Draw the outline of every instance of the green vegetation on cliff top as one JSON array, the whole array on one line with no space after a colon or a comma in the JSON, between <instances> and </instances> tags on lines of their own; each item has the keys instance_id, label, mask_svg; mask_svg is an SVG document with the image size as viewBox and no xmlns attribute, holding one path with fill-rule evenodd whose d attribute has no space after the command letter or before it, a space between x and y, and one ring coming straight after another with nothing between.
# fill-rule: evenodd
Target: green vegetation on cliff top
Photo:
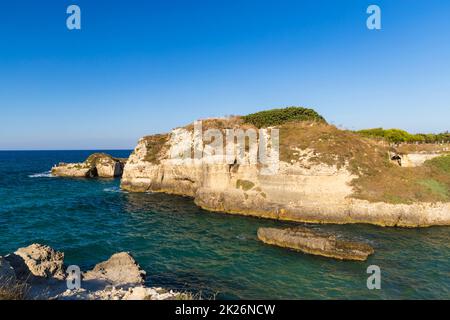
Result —
<instances>
[{"instance_id":1,"label":"green vegetation on cliff top","mask_svg":"<svg viewBox=\"0 0 450 320\"><path fill-rule=\"evenodd\" d=\"M376 128L372 129L367 129L356 131L363 136L371 138L382 139L392 143L442 143L442 142L446 143L450 142L450 133L448 132L437 134L412 134L400 129L391 129Z\"/></svg>"},{"instance_id":2,"label":"green vegetation on cliff top","mask_svg":"<svg viewBox=\"0 0 450 320\"><path fill-rule=\"evenodd\" d=\"M282 109L273 109L259 112L247 115L242 117L245 123L251 124L259 128L281 125L288 122L295 121L314 121L326 123L325 119L322 116L312 109L305 108L301 107L289 107Z\"/></svg>"},{"instance_id":3,"label":"green vegetation on cliff top","mask_svg":"<svg viewBox=\"0 0 450 320\"><path fill-rule=\"evenodd\" d=\"M449 154L438 157L437 157L427 161L426 164L440 171L445 173L450 174L450 154Z\"/></svg>"},{"instance_id":4,"label":"green vegetation on cliff top","mask_svg":"<svg viewBox=\"0 0 450 320\"><path fill-rule=\"evenodd\" d=\"M391 164L382 168L378 173L369 175L364 175L354 180L355 193L355 197L375 202L380 201L395 203L430 202L446 202L450 201L450 176L449 172L450 168L450 155L444 155L427 161L422 166L416 167L401 167Z\"/></svg>"}]
</instances>

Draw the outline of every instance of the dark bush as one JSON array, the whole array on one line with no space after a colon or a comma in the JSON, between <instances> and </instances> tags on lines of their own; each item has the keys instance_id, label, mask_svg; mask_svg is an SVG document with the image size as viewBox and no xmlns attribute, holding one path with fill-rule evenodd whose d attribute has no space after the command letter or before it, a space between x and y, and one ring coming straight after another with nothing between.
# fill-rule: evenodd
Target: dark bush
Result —
<instances>
[{"instance_id":1,"label":"dark bush","mask_svg":"<svg viewBox=\"0 0 450 320\"><path fill-rule=\"evenodd\" d=\"M243 117L244 122L254 125L259 128L274 126L283 124L288 122L295 121L311 121L326 122L324 118L312 109L305 108L299 107L290 107L282 109L275 109L263 111L247 115Z\"/></svg>"}]
</instances>

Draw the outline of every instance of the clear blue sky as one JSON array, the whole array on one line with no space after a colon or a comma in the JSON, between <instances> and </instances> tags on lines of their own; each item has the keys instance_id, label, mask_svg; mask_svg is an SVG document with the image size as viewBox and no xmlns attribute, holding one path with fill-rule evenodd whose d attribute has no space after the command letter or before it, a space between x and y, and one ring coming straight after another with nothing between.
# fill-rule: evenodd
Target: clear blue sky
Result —
<instances>
[{"instance_id":1,"label":"clear blue sky","mask_svg":"<svg viewBox=\"0 0 450 320\"><path fill-rule=\"evenodd\" d=\"M371 127L400 127L413 132L438 132L450 129L450 4L449 0L341 1L310 0L306 1L161 0L157 1L49 0L3 1L0 8L0 149L68 149L133 148L139 137L148 134L162 132L202 117L244 114L268 108L298 105L314 108L333 123L351 129ZM369 31L366 27L366 7L374 3L382 8L382 31ZM69 31L66 27L66 8L71 4L80 5L82 12L82 31Z\"/></svg>"}]
</instances>

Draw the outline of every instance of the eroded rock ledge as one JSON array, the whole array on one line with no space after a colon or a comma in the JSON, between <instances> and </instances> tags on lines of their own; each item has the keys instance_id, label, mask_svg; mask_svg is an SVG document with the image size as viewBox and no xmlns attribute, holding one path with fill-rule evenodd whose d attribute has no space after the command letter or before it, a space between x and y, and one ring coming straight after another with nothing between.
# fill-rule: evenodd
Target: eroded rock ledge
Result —
<instances>
[{"instance_id":1,"label":"eroded rock ledge","mask_svg":"<svg viewBox=\"0 0 450 320\"><path fill-rule=\"evenodd\" d=\"M94 153L83 162L79 163L61 163L53 167L51 170L52 175L63 177L86 177L91 178L95 177L110 178L122 176L123 170L127 159L116 158L104 153Z\"/></svg>"},{"instance_id":2,"label":"eroded rock ledge","mask_svg":"<svg viewBox=\"0 0 450 320\"><path fill-rule=\"evenodd\" d=\"M81 288L71 290L67 289L67 279L66 266L64 262L64 253L56 251L50 247L39 244L33 244L27 247L19 249L15 252L0 258L0 299L46 299L69 300L154 300L179 299L189 299L187 295L155 287L145 287L145 281L146 273L129 253L123 252L115 254L106 261L99 263L91 270L81 273Z\"/></svg>"},{"instance_id":3,"label":"eroded rock ledge","mask_svg":"<svg viewBox=\"0 0 450 320\"><path fill-rule=\"evenodd\" d=\"M333 258L341 260L346 260L363 261L367 260L368 256L374 253L373 248L367 244L342 240L337 239L335 235L326 235L315 232L307 228L299 227L295 228L284 229L270 228L259 228L257 234L259 239L263 242L270 245L297 250L309 254Z\"/></svg>"}]
</instances>

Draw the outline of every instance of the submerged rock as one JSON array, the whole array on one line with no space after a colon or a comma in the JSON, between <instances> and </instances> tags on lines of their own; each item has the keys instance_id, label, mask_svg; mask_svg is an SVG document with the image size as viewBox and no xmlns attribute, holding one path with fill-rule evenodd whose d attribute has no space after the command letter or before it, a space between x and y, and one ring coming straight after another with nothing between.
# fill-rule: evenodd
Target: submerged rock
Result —
<instances>
[{"instance_id":1,"label":"submerged rock","mask_svg":"<svg viewBox=\"0 0 450 320\"><path fill-rule=\"evenodd\" d=\"M257 234L259 239L264 243L281 247L297 250L305 253L343 260L348 260L365 261L374 251L372 247L366 244L341 240L339 240L334 236L323 235L306 228L300 227L295 228L282 229L272 228L259 228Z\"/></svg>"},{"instance_id":2,"label":"submerged rock","mask_svg":"<svg viewBox=\"0 0 450 320\"><path fill-rule=\"evenodd\" d=\"M61 163L51 169L51 175L65 177L97 177L110 178L122 176L124 165L125 165L126 159L115 158L105 153L94 153L81 163Z\"/></svg>"}]
</instances>

